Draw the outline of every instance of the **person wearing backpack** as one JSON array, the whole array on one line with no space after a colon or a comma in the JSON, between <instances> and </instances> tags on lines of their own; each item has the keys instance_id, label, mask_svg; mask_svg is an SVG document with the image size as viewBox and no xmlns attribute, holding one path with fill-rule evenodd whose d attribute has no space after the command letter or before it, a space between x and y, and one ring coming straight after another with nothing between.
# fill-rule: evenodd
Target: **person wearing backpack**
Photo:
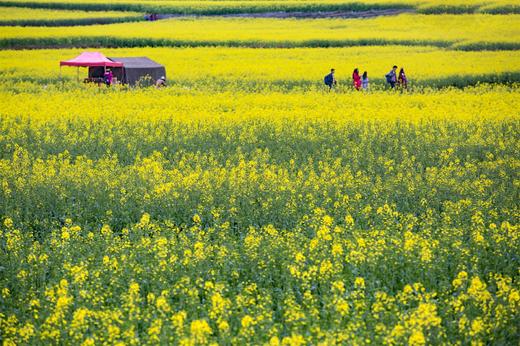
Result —
<instances>
[{"instance_id":1,"label":"person wearing backpack","mask_svg":"<svg viewBox=\"0 0 520 346\"><path fill-rule=\"evenodd\" d=\"M335 71L335 69L331 69L331 72L324 77L324 83L329 87L329 91L338 84L337 83L337 82L334 75Z\"/></svg>"},{"instance_id":2,"label":"person wearing backpack","mask_svg":"<svg viewBox=\"0 0 520 346\"><path fill-rule=\"evenodd\" d=\"M397 71L397 66L394 65L391 71L385 75L386 79L386 82L390 85L392 89L396 87L395 86L397 81L396 69Z\"/></svg>"}]
</instances>

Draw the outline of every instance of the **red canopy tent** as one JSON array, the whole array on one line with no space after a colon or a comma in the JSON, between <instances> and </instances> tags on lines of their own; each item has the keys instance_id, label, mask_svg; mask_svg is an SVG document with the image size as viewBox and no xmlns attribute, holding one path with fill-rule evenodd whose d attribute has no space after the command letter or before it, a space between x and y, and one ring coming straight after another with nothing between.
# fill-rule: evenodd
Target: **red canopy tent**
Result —
<instances>
[{"instance_id":1,"label":"red canopy tent","mask_svg":"<svg viewBox=\"0 0 520 346\"><path fill-rule=\"evenodd\" d=\"M78 80L79 78L79 67L104 67L105 69L108 67L123 67L123 63L119 62L115 62L109 59L100 52L84 52L76 57L70 60L60 61L60 77L61 75L61 66L74 66L78 67Z\"/></svg>"}]
</instances>

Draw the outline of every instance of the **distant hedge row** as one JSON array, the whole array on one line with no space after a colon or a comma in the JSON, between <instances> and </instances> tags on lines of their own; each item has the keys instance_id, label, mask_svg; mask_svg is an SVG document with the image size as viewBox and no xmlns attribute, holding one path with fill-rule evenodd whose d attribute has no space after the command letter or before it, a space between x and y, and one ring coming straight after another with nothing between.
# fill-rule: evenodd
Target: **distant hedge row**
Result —
<instances>
[{"instance_id":1,"label":"distant hedge row","mask_svg":"<svg viewBox=\"0 0 520 346\"><path fill-rule=\"evenodd\" d=\"M107 48L130 47L215 47L219 46L226 47L269 48L317 48L363 46L379 46L392 45L415 46L431 46L470 51L493 50L520 50L520 42L480 42L458 43L451 41L417 40L360 39L356 40L316 40L294 41L229 40L225 41L197 40L181 40L146 38L118 38L106 36L89 36L85 37L78 36L74 37L62 37L26 38L22 37L12 38L0 38L0 49L25 49L48 48L97 48L102 47Z\"/></svg>"},{"instance_id":2,"label":"distant hedge row","mask_svg":"<svg viewBox=\"0 0 520 346\"><path fill-rule=\"evenodd\" d=\"M507 5L492 7L481 7L481 5L474 5L456 4L454 5L440 5L426 6L418 8L417 12L421 14L473 14L477 13L494 14L520 14L520 5Z\"/></svg>"},{"instance_id":3,"label":"distant hedge row","mask_svg":"<svg viewBox=\"0 0 520 346\"><path fill-rule=\"evenodd\" d=\"M212 15L275 12L308 12L331 11L361 11L395 9L404 9L415 10L423 14L456 14L479 13L502 14L520 13L520 5L515 4L487 7L478 4L430 5L416 7L410 4L388 3L375 3L371 4L361 3L321 3L285 4L281 2L275 2L270 5L239 2L234 4L228 3L216 5L208 5L203 2L197 7L179 4L174 5L151 3L94 3L62 2L58 1L52 2L22 2L14 0L0 0L0 6L21 7L51 9L96 11L130 11L146 13L178 14L185 15Z\"/></svg>"},{"instance_id":4,"label":"distant hedge row","mask_svg":"<svg viewBox=\"0 0 520 346\"><path fill-rule=\"evenodd\" d=\"M142 21L145 19L143 15L137 15L139 16L116 17L92 18L80 18L58 19L37 19L15 20L0 20L0 26L69 26L84 25L107 24L130 22Z\"/></svg>"}]
</instances>

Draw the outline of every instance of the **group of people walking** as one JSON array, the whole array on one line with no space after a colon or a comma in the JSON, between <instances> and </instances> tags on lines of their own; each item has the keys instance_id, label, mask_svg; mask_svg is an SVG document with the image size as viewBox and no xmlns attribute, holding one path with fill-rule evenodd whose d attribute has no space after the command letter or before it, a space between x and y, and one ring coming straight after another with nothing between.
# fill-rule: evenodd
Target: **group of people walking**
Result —
<instances>
[{"instance_id":1,"label":"group of people walking","mask_svg":"<svg viewBox=\"0 0 520 346\"><path fill-rule=\"evenodd\" d=\"M398 74L397 71L398 67L394 65L390 71L385 76L387 84L393 89L397 86L402 89L406 89L407 87L408 81L403 67L400 70ZM355 68L352 74L352 79L353 87L357 90L369 90L369 80L367 71L364 71L361 76L358 68ZM335 77L335 69L331 69L331 72L325 76L324 83L328 86L330 91L337 86L337 81Z\"/></svg>"}]
</instances>

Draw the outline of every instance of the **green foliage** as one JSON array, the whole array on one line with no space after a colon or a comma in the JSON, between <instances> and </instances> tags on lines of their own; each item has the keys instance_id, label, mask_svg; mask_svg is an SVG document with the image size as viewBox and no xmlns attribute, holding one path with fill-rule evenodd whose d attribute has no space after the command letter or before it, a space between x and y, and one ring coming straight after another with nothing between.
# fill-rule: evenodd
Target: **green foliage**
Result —
<instances>
[{"instance_id":1,"label":"green foliage","mask_svg":"<svg viewBox=\"0 0 520 346\"><path fill-rule=\"evenodd\" d=\"M13 20L0 20L0 26L66 26L87 25L102 24L106 24L141 21L144 20L144 16L138 15L139 16L116 17L95 18L95 14L93 18L49 19L35 19Z\"/></svg>"},{"instance_id":2,"label":"green foliage","mask_svg":"<svg viewBox=\"0 0 520 346\"><path fill-rule=\"evenodd\" d=\"M395 45L423 46L427 45L441 47L450 47L455 42L445 41L421 40L399 40L377 39L337 40L280 41L267 41L253 40L241 41L237 40L217 41L211 41L199 40L195 41L168 39L144 38L124 38L105 36L101 36L95 37L91 36L81 37L58 37L30 38L26 37L12 38L0 38L0 48L7 49L42 48L66 48L75 47L79 48L98 47L189 47L239 47L262 48L333 47L366 46ZM495 44L479 44L462 46L460 47L470 51L473 46L476 50L480 50L484 47L507 50L514 49L518 49L517 45L513 43L499 43Z\"/></svg>"}]
</instances>

